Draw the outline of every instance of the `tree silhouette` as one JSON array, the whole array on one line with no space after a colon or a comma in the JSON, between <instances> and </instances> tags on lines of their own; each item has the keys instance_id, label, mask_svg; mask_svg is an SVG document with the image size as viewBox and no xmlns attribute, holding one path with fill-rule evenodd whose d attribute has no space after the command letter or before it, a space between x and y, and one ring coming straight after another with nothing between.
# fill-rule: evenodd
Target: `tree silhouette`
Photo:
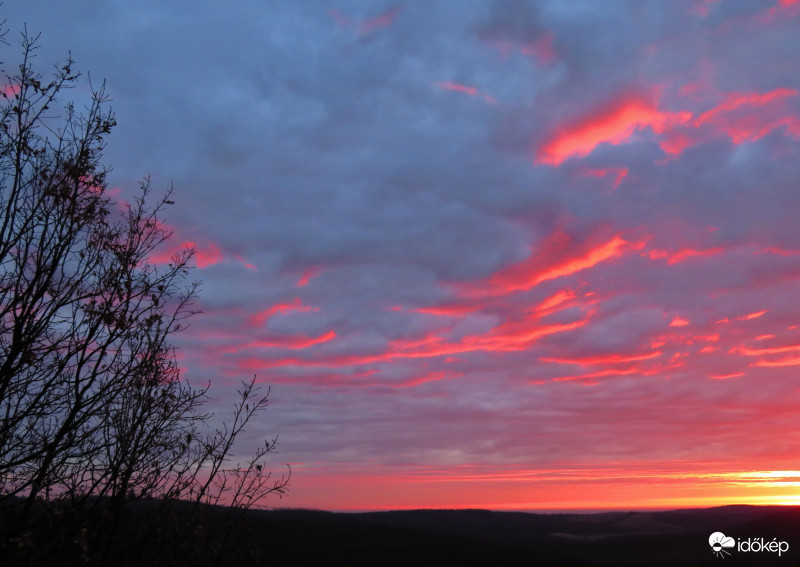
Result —
<instances>
[{"instance_id":1,"label":"tree silhouette","mask_svg":"<svg viewBox=\"0 0 800 567\"><path fill-rule=\"evenodd\" d=\"M106 181L108 171L101 163L106 137L116 124L104 87L90 87L91 96L83 108L58 100L80 81L71 57L47 79L33 69L38 39L24 32L21 39L22 59L15 73L6 76L0 101L0 522L2 554L12 553L20 562L41 563L58 554L59 563L125 557L126 544L165 542L178 505L182 519L204 542L215 541L208 526L200 520L201 504L226 504L229 511L248 509L269 493L284 493L289 474L273 479L261 463L276 443L267 441L245 464L229 467L234 442L250 419L266 409L268 392L259 392L254 379L242 385L231 421L212 431L204 408L207 388L195 388L181 380L170 339L196 311L193 306L199 283L187 281L193 250L180 251L167 266L147 262L152 251L171 235L158 218L170 202L170 190L151 207L152 190L146 178L133 202L118 205L109 198ZM136 501L147 503L135 534L119 535L127 510ZM171 532L178 541L186 535L177 528Z\"/></svg>"}]
</instances>

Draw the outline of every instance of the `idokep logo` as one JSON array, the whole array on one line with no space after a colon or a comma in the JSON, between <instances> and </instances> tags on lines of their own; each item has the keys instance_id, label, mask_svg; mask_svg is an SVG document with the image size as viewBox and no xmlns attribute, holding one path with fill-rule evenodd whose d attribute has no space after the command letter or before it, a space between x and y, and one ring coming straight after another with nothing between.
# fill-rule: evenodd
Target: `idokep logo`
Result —
<instances>
[{"instance_id":1,"label":"idokep logo","mask_svg":"<svg viewBox=\"0 0 800 567\"><path fill-rule=\"evenodd\" d=\"M713 532L709 538L709 544L712 548L712 552L716 557L725 558L726 555L731 555L730 549L734 549L738 552L767 552L778 553L779 557L789 549L789 544L785 541L778 541L776 537L771 540L762 538L748 538L745 540L737 539L727 536L721 532Z\"/></svg>"},{"instance_id":2,"label":"idokep logo","mask_svg":"<svg viewBox=\"0 0 800 567\"><path fill-rule=\"evenodd\" d=\"M727 555L731 553L725 550L735 547L736 543L732 537L727 537L721 532L713 532L709 538L709 543L715 556L724 558Z\"/></svg>"}]
</instances>

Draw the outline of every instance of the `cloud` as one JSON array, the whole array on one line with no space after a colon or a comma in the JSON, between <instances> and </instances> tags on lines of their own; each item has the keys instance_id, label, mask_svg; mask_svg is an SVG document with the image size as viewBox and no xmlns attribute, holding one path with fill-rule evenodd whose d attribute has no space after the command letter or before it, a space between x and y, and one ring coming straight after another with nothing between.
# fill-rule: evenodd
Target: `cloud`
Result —
<instances>
[{"instance_id":1,"label":"cloud","mask_svg":"<svg viewBox=\"0 0 800 567\"><path fill-rule=\"evenodd\" d=\"M395 19L402 11L402 7L393 7L375 16L359 20L346 17L337 10L331 10L328 12L331 17L337 24L343 28L354 28L360 35L367 35L390 26Z\"/></svg>"},{"instance_id":2,"label":"cloud","mask_svg":"<svg viewBox=\"0 0 800 567\"><path fill-rule=\"evenodd\" d=\"M602 103L571 122L556 127L555 131L547 137L542 145L536 149L535 163L557 166L571 157L583 157L589 154L599 145L606 144L618 145L629 142L638 130L649 127L655 134L661 134L674 125L688 121L692 115L685 112L673 113L660 110L654 99L654 95L634 92L620 94L616 99Z\"/></svg>"},{"instance_id":3,"label":"cloud","mask_svg":"<svg viewBox=\"0 0 800 567\"><path fill-rule=\"evenodd\" d=\"M466 94L470 96L475 96L479 95L488 103L492 104L496 103L495 99L489 95L481 92L475 87L447 81L442 82L436 82L435 86L443 90L458 92Z\"/></svg>"},{"instance_id":4,"label":"cloud","mask_svg":"<svg viewBox=\"0 0 800 567\"><path fill-rule=\"evenodd\" d=\"M587 242L577 243L566 233L556 232L531 253L527 260L508 266L478 285L465 285L460 288L467 294L496 294L529 289L549 280L571 275L620 256L630 249L639 247L639 244L628 242L618 234L604 242L591 243Z\"/></svg>"}]
</instances>

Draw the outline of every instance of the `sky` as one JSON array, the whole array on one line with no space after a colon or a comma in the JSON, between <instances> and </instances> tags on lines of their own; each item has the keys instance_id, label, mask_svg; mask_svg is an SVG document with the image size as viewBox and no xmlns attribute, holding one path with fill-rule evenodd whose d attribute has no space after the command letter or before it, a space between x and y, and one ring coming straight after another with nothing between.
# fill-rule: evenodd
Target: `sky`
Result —
<instances>
[{"instance_id":1,"label":"sky","mask_svg":"<svg viewBox=\"0 0 800 567\"><path fill-rule=\"evenodd\" d=\"M237 384L252 377L271 389L269 410L247 431L238 448L242 455L278 434L280 451L267 464L278 474L291 464L289 495L264 505L342 510L415 508L592 509L800 503L800 152L800 0L358 1L89 1L6 0L0 11L10 32L0 58L11 69L21 28L41 33L37 64L44 73L69 53L96 84L104 77L119 124L108 139L111 193L123 200L146 174L160 191L174 184L174 205L163 218L175 235L151 260L161 263L186 245L198 248L192 277L204 281L193 326L174 338L184 377L196 385L212 380L210 405L221 419L229 413Z\"/></svg>"}]
</instances>

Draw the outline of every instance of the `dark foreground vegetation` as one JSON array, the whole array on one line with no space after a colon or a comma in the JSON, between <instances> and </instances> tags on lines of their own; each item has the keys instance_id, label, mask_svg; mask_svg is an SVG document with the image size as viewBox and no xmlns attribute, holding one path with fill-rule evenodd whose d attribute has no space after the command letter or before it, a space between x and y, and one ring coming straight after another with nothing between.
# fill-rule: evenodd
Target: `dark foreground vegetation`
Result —
<instances>
[{"instance_id":1,"label":"dark foreground vegetation","mask_svg":"<svg viewBox=\"0 0 800 567\"><path fill-rule=\"evenodd\" d=\"M91 536L104 530L101 516L87 524L82 538L62 541L54 548L52 538L58 537L58 521L51 524L48 533L32 534L29 540L7 544L1 552L10 565L57 565L80 564L126 565L190 565L361 566L555 566L564 567L645 566L768 565L800 566L800 508L738 506L657 512L615 512L592 514L539 514L477 510L426 510L362 513L338 513L304 510L259 510L237 511L233 517L225 507L201 506L199 512L189 505L173 507L169 514L151 515L158 502L141 502L124 513L121 532L125 537L117 540L101 562L81 560L92 547ZM732 548L724 559L714 556L708 536L719 531L735 539L786 542L790 548L779 556L773 552L745 552ZM46 538L48 554L37 553L37 538Z\"/></svg>"},{"instance_id":2,"label":"dark foreground vegetation","mask_svg":"<svg viewBox=\"0 0 800 567\"><path fill-rule=\"evenodd\" d=\"M206 407L208 386L194 387L181 377L172 340L197 311L194 305L199 283L188 280L193 249L179 251L166 263L150 262L151 253L172 235L160 216L171 203L169 191L155 201L146 178L128 203L111 199L103 153L106 137L117 124L102 85L84 84L69 57L46 74L37 70L38 36L21 33L16 65L0 60L0 565L212 564L234 517L272 493L282 494L290 473L274 478L262 462L276 446L275 439L262 442L242 461L234 460L234 444L250 420L267 409L268 389L259 391L254 378L242 384L228 418L213 415ZM0 30L0 59L8 55L6 33ZM73 89L80 101L62 100ZM214 506L223 502L230 507L219 513Z\"/></svg>"},{"instance_id":3,"label":"dark foreground vegetation","mask_svg":"<svg viewBox=\"0 0 800 567\"><path fill-rule=\"evenodd\" d=\"M719 508L652 512L615 512L596 514L538 514L476 510L425 510L348 514L300 510L250 511L231 543L240 549L252 549L267 556L271 565L346 566L586 566L693 566L720 565L721 558L714 557L708 539L716 530L738 539L759 538L789 542L789 552L783 553L730 551L723 565L800 565L800 507L776 507L728 506Z\"/></svg>"}]
</instances>

